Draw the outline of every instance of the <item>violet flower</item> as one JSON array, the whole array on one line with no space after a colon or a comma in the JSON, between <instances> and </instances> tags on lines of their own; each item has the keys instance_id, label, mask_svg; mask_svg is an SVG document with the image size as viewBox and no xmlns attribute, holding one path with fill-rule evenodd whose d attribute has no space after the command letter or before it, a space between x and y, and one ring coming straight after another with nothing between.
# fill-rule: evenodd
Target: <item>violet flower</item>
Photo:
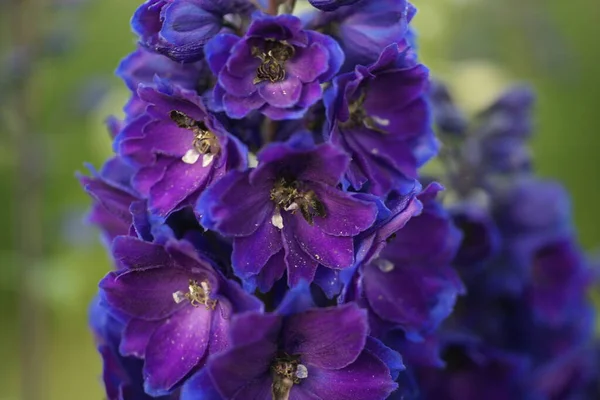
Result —
<instances>
[{"instance_id":1,"label":"violet flower","mask_svg":"<svg viewBox=\"0 0 600 400\"><path fill-rule=\"evenodd\" d=\"M212 71L219 79L214 89L214 103L231 118L243 118L253 110L258 110L263 114L273 120L294 119L301 118L309 107L321 99L322 93L321 84L332 79L343 63L344 55L336 41L329 37L317 32L302 29L301 20L291 15L268 16L258 12L253 15L252 22L243 37L225 33L215 36L205 47L206 59Z\"/></svg>"},{"instance_id":2,"label":"violet flower","mask_svg":"<svg viewBox=\"0 0 600 400\"><path fill-rule=\"evenodd\" d=\"M138 90L139 98L147 104L145 112L127 124L115 139L114 148L124 158L137 167L136 172L132 179L133 186L143 198L147 198L150 211L164 217L195 202L197 197L206 186L230 170L245 167L246 163L245 149L241 142L224 130L217 118L206 110L201 99L195 92L184 90L161 81L156 80L157 87L141 86Z\"/></svg>"},{"instance_id":3,"label":"violet flower","mask_svg":"<svg viewBox=\"0 0 600 400\"><path fill-rule=\"evenodd\" d=\"M332 269L343 269L352 266L355 260L353 237L370 227L377 215L377 208L374 202L344 191L337 187L348 164L348 157L330 144L314 145L308 136L300 134L285 143L272 144L264 148L258 155L258 165L255 169L231 172L208 188L199 199L196 211L202 217L201 222L203 226L233 239L232 265L237 275L246 280L250 286L258 286L261 291L267 291L287 270L287 280L291 287L303 280L312 281L319 264Z\"/></svg>"},{"instance_id":4,"label":"violet flower","mask_svg":"<svg viewBox=\"0 0 600 400\"><path fill-rule=\"evenodd\" d=\"M170 240L164 244L150 243L131 237L120 237L114 240L113 254L123 269L109 273L100 283L102 300L115 312L128 318L119 349L122 355L144 358L144 386L147 394L162 395L171 392L189 373L204 365L209 355L222 351L229 346L228 331L231 318L234 313L261 309L261 304L256 298L243 292L237 283L226 279L214 266L195 249L191 242Z\"/></svg>"}]
</instances>

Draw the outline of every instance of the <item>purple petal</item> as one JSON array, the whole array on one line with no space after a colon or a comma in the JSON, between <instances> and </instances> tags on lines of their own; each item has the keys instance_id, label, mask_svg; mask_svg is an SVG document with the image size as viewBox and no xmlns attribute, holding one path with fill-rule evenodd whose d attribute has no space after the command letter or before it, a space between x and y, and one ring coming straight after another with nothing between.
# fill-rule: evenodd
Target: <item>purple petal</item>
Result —
<instances>
[{"instance_id":1,"label":"purple petal","mask_svg":"<svg viewBox=\"0 0 600 400\"><path fill-rule=\"evenodd\" d=\"M125 356L134 356L140 358L144 358L147 345L153 333L162 323L162 321L146 321L138 319L132 319L127 325L123 333L122 339L119 348L120 353Z\"/></svg>"},{"instance_id":2,"label":"purple petal","mask_svg":"<svg viewBox=\"0 0 600 400\"><path fill-rule=\"evenodd\" d=\"M250 112L259 108L265 104L265 100L260 95L258 91L257 91L248 97L237 97L227 93L223 96L223 104L224 110L230 118L239 119L246 117Z\"/></svg>"},{"instance_id":3,"label":"purple petal","mask_svg":"<svg viewBox=\"0 0 600 400\"><path fill-rule=\"evenodd\" d=\"M285 108L294 106L298 101L302 92L302 83L296 76L288 76L285 80L278 82L269 82L269 81L259 84L258 91L261 97L270 105L276 107Z\"/></svg>"},{"instance_id":4,"label":"purple petal","mask_svg":"<svg viewBox=\"0 0 600 400\"><path fill-rule=\"evenodd\" d=\"M213 74L218 75L221 70L226 64L230 54L230 49L241 39L237 36L232 34L222 33L213 37L204 47L205 57Z\"/></svg>"},{"instance_id":5,"label":"purple petal","mask_svg":"<svg viewBox=\"0 0 600 400\"><path fill-rule=\"evenodd\" d=\"M356 360L365 346L368 330L366 311L361 309L353 302L342 306L319 309L314 309L289 317L284 327L283 336L284 340L283 347L288 354L301 354L302 363L309 364L309 378L306 382L312 379L310 367L329 369L339 369L347 366Z\"/></svg>"},{"instance_id":6,"label":"purple petal","mask_svg":"<svg viewBox=\"0 0 600 400\"><path fill-rule=\"evenodd\" d=\"M324 204L327 215L324 217L314 217L314 225L329 235L338 236L354 236L370 227L375 221L377 214L377 208L375 203L360 200L347 193L336 188L318 183L311 185L320 201Z\"/></svg>"},{"instance_id":7,"label":"purple petal","mask_svg":"<svg viewBox=\"0 0 600 400\"><path fill-rule=\"evenodd\" d=\"M288 285L291 287L298 285L302 281L312 282L314 278L318 264L313 258L306 254L298 244L292 232L288 232L285 228L283 231L283 245L285 252L285 262L288 274Z\"/></svg>"},{"instance_id":8,"label":"purple petal","mask_svg":"<svg viewBox=\"0 0 600 400\"><path fill-rule=\"evenodd\" d=\"M397 388L397 384L392 380L388 367L376 357L368 352L363 351L355 362L344 368L334 370L309 367L308 371L309 377L302 382L302 387L323 399L350 400L384 400Z\"/></svg>"},{"instance_id":9,"label":"purple petal","mask_svg":"<svg viewBox=\"0 0 600 400\"><path fill-rule=\"evenodd\" d=\"M188 271L175 268L151 268L140 270L130 270L120 274L113 272L109 273L100 283L100 287L107 302L113 308L130 316L146 320L156 320L165 318L172 314L186 305L185 303L176 304L173 299L173 293L187 288L190 275Z\"/></svg>"},{"instance_id":10,"label":"purple petal","mask_svg":"<svg viewBox=\"0 0 600 400\"><path fill-rule=\"evenodd\" d=\"M329 36L313 31L307 31L310 40L315 43L318 43L326 49L329 55L328 60L328 70L319 77L319 82L326 82L331 80L339 71L344 62L344 53L337 41Z\"/></svg>"},{"instance_id":11,"label":"purple petal","mask_svg":"<svg viewBox=\"0 0 600 400\"><path fill-rule=\"evenodd\" d=\"M218 78L219 85L223 87L226 92L232 95L237 97L244 98L248 97L252 95L257 91L257 87L254 82L254 76L249 74L242 77L237 77L229 73L226 68L219 73Z\"/></svg>"},{"instance_id":12,"label":"purple petal","mask_svg":"<svg viewBox=\"0 0 600 400\"><path fill-rule=\"evenodd\" d=\"M297 104L297 107L307 108L311 106L321 99L323 93L320 82L315 81L303 85L302 92Z\"/></svg>"},{"instance_id":13,"label":"purple petal","mask_svg":"<svg viewBox=\"0 0 600 400\"><path fill-rule=\"evenodd\" d=\"M165 267L174 268L175 266L173 261L162 245L145 242L134 237L123 236L115 239L112 248L112 254L116 261L122 266L131 269L147 269L153 267Z\"/></svg>"},{"instance_id":14,"label":"purple petal","mask_svg":"<svg viewBox=\"0 0 600 400\"><path fill-rule=\"evenodd\" d=\"M161 393L169 390L188 374L196 366L201 362L207 349L211 333L211 320L213 311L208 310L204 307L194 307L188 304L185 308L174 314L154 332L147 347L144 367L145 385L146 391L150 393Z\"/></svg>"},{"instance_id":15,"label":"purple petal","mask_svg":"<svg viewBox=\"0 0 600 400\"><path fill-rule=\"evenodd\" d=\"M285 65L287 73L298 78L304 83L309 83L317 80L319 76L326 72L329 68L328 64L329 56L326 49L320 43L312 43L309 47L303 48L297 48L294 57L287 61Z\"/></svg>"},{"instance_id":16,"label":"purple petal","mask_svg":"<svg viewBox=\"0 0 600 400\"><path fill-rule=\"evenodd\" d=\"M286 269L285 258L284 259L285 251L280 251L271 257L264 265L261 271L257 275L250 278L251 283L257 286L260 291L264 293L268 292L273 287L274 283L283 277Z\"/></svg>"},{"instance_id":17,"label":"purple petal","mask_svg":"<svg viewBox=\"0 0 600 400\"><path fill-rule=\"evenodd\" d=\"M341 269L349 267L354 263L354 253L353 238L351 237L328 235L315 225L309 225L300 213L296 213L293 218L294 229L293 234L299 247L316 261L330 268L337 269Z\"/></svg>"},{"instance_id":18,"label":"purple petal","mask_svg":"<svg viewBox=\"0 0 600 400\"><path fill-rule=\"evenodd\" d=\"M232 256L232 261L236 274L243 279L247 278L258 273L272 256L280 251L283 245L280 231L274 226L269 219L261 223L257 231L250 235L245 237L238 237L234 239L234 246Z\"/></svg>"},{"instance_id":19,"label":"purple petal","mask_svg":"<svg viewBox=\"0 0 600 400\"><path fill-rule=\"evenodd\" d=\"M153 185L150 191L149 206L152 211L161 216L165 216L175 209L177 206L195 192L205 186L210 178L213 164L204 167L200 160L193 164L187 164L182 161L178 161L171 164L160 181Z\"/></svg>"}]
</instances>

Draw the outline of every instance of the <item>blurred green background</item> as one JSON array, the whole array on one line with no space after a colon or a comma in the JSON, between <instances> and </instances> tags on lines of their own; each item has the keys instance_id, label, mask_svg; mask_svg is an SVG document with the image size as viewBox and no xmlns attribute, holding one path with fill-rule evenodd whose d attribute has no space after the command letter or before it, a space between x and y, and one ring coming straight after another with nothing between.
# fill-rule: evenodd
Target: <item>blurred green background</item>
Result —
<instances>
[{"instance_id":1,"label":"blurred green background","mask_svg":"<svg viewBox=\"0 0 600 400\"><path fill-rule=\"evenodd\" d=\"M134 48L135 40L129 29L129 19L139 0L31 0L0 0L0 222L0 273L0 400L24 399L19 377L25 353L33 355L34 362L27 366L27 384L34 399L65 400L103 399L100 383L100 362L87 327L87 308L99 280L111 266L96 232L82 223L89 201L75 178L75 170L84 171L84 161L98 166L110 155L110 143L103 121L110 114L118 115L129 94L113 73L119 60ZM420 37L422 60L454 89L458 101L471 113L482 107L508 84L525 81L531 83L539 95L536 112L538 135L533 142L538 173L562 181L572 193L575 219L583 247L593 252L600 243L600 219L596 210L600 200L599 160L600 132L600 75L597 71L600 60L600 3L596 0L426 0L414 0L419 12L415 21ZM10 44L22 40L37 43L35 62L27 62L27 55ZM25 88L30 97L20 99L17 93ZM21 125L21 116L30 116L26 126ZM21 256L26 249L33 257ZM17 133L25 126L26 134Z\"/></svg>"}]
</instances>

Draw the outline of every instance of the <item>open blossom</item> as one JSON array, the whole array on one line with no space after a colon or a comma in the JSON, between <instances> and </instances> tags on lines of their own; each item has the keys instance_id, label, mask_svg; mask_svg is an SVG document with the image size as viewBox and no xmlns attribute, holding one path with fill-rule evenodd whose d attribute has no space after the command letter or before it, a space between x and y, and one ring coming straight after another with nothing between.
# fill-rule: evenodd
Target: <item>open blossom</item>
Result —
<instances>
[{"instance_id":1,"label":"open blossom","mask_svg":"<svg viewBox=\"0 0 600 400\"><path fill-rule=\"evenodd\" d=\"M258 300L242 291L238 284L225 278L209 261L201 256L190 242L170 240L164 245L145 242L133 237L118 237L113 244L113 253L124 269L109 273L100 283L102 298L113 311L128 318L119 349L122 355L144 358L144 383L146 392L155 395L167 394L190 372L204 363L209 355L224 350L228 345L227 332L232 315L237 312L260 310L261 306Z\"/></svg>"},{"instance_id":2,"label":"open blossom","mask_svg":"<svg viewBox=\"0 0 600 400\"><path fill-rule=\"evenodd\" d=\"M376 204L346 192L337 187L349 161L346 155L330 144L314 145L308 136L299 135L284 143L268 145L258 155L258 167L252 170L232 172L208 188L199 201L196 212L202 216L202 224L207 228L233 238L232 264L237 275L245 279L250 279L263 290L267 289L287 271L288 282L293 286L303 279L311 282L319 264L332 269L345 269L354 264L354 250L353 237L365 230L375 221L377 210Z\"/></svg>"},{"instance_id":3,"label":"open blossom","mask_svg":"<svg viewBox=\"0 0 600 400\"><path fill-rule=\"evenodd\" d=\"M353 303L338 307L320 308L300 307L289 299L297 294L291 292L274 314L248 313L234 317L230 332L232 344L231 348L211 359L207 367L209 376L222 399L232 400L263 399L282 400L286 399L307 400L323 399L384 400L398 386L394 381L403 366L400 356L375 339L369 337L366 313ZM204 398L199 395L207 389L201 373L191 379L183 389L183 399Z\"/></svg>"},{"instance_id":4,"label":"open blossom","mask_svg":"<svg viewBox=\"0 0 600 400\"><path fill-rule=\"evenodd\" d=\"M270 16L255 12L251 24L243 37L225 33L215 36L205 47L206 59L212 71L219 79L214 89L214 102L231 118L244 118L254 109L274 120L301 118L309 107L322 98L321 83L329 81L338 71L343 62L344 56L338 44L331 38L318 32L302 29L301 20L291 15Z\"/></svg>"},{"instance_id":5,"label":"open blossom","mask_svg":"<svg viewBox=\"0 0 600 400\"><path fill-rule=\"evenodd\" d=\"M161 81L157 81L156 86L140 86L138 93L140 99L146 103L146 109L144 113L127 123L116 138L114 147L121 156L138 168L132 179L133 187L147 200L151 211L163 217L174 211L194 203L201 191L211 182L217 179L229 170L244 167L246 163L245 149L241 142L224 130L217 118L205 109L201 99L195 92L184 90Z\"/></svg>"},{"instance_id":6,"label":"open blossom","mask_svg":"<svg viewBox=\"0 0 600 400\"><path fill-rule=\"evenodd\" d=\"M393 189L412 188L417 177L417 169L434 155L438 148L430 126L430 112L425 96L428 83L428 71L423 65L408 67L401 66L405 53L401 53L396 45L390 45L382 53L379 59L370 66L357 66L355 71L336 77L332 87L326 94L325 101L329 126L328 131L332 142L347 151L352 157L352 162L345 176L356 190L363 188L376 195L384 195Z\"/></svg>"}]
</instances>

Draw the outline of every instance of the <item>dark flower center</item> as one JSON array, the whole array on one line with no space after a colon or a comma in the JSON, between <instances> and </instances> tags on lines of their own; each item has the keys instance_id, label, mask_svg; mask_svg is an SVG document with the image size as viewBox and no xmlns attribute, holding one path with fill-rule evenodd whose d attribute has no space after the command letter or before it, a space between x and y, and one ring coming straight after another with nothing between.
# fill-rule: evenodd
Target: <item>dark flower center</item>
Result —
<instances>
[{"instance_id":1,"label":"dark flower center","mask_svg":"<svg viewBox=\"0 0 600 400\"><path fill-rule=\"evenodd\" d=\"M186 300L188 300L193 307L198 307L203 304L207 310L214 310L217 302L216 300L210 298L211 291L209 283L206 281L199 282L190 278L187 292L179 291L173 293L173 300L178 304Z\"/></svg>"},{"instance_id":2,"label":"dark flower center","mask_svg":"<svg viewBox=\"0 0 600 400\"><path fill-rule=\"evenodd\" d=\"M216 156L220 151L220 145L218 139L214 133L210 131L202 121L197 121L183 113L175 110L172 110L169 115L172 121L176 123L178 127L190 130L194 133L194 138L192 144L192 148L184 157L184 162L193 163L198 159L199 155L205 155ZM209 164L213 157L208 158Z\"/></svg>"},{"instance_id":3,"label":"dark flower center","mask_svg":"<svg viewBox=\"0 0 600 400\"><path fill-rule=\"evenodd\" d=\"M252 55L261 60L261 63L257 69L257 75L253 82L255 84L265 81L276 82L281 81L285 79L285 62L292 57L295 53L294 47L283 41L279 41L268 39L264 43L262 49L257 46L252 47Z\"/></svg>"},{"instance_id":4,"label":"dark flower center","mask_svg":"<svg viewBox=\"0 0 600 400\"><path fill-rule=\"evenodd\" d=\"M349 120L341 124L344 127L352 128L362 126L366 127L366 128L386 135L388 132L380 126L389 125L389 121L373 116L368 115L364 107L364 103L366 96L365 90L360 95L356 100L349 104L349 110L350 116Z\"/></svg>"},{"instance_id":5,"label":"dark flower center","mask_svg":"<svg viewBox=\"0 0 600 400\"><path fill-rule=\"evenodd\" d=\"M308 377L308 372L307 367L300 363L299 356L296 355L290 356L284 353L277 356L271 366L271 371L273 380L272 387L272 400L287 400L291 389L294 384L300 383L301 379L304 379Z\"/></svg>"},{"instance_id":6,"label":"dark flower center","mask_svg":"<svg viewBox=\"0 0 600 400\"><path fill-rule=\"evenodd\" d=\"M273 187L270 192L270 199L275 203L279 210L289 211L292 213L299 209L307 222L312 225L314 216L325 217L326 213L324 205L318 198L313 190L302 190L301 186L298 181L281 178Z\"/></svg>"}]
</instances>

